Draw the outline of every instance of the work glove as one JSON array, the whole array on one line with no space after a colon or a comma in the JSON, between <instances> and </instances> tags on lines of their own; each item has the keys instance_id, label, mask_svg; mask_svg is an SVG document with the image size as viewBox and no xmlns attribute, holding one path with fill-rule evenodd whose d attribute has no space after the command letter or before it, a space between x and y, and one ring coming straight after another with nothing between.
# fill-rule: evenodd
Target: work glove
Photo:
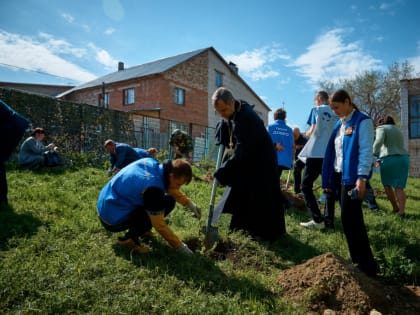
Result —
<instances>
[{"instance_id":1,"label":"work glove","mask_svg":"<svg viewBox=\"0 0 420 315\"><path fill-rule=\"evenodd\" d=\"M49 151L53 151L55 146L54 143L51 143L46 146L46 147Z\"/></svg>"},{"instance_id":2,"label":"work glove","mask_svg":"<svg viewBox=\"0 0 420 315\"><path fill-rule=\"evenodd\" d=\"M188 255L192 255L193 253L188 247L185 243L182 243L182 245L176 249L177 252Z\"/></svg>"},{"instance_id":3,"label":"work glove","mask_svg":"<svg viewBox=\"0 0 420 315\"><path fill-rule=\"evenodd\" d=\"M198 219L199 221L201 218L202 212L201 208L197 206L194 202L190 200L187 206L193 213L193 217Z\"/></svg>"}]
</instances>

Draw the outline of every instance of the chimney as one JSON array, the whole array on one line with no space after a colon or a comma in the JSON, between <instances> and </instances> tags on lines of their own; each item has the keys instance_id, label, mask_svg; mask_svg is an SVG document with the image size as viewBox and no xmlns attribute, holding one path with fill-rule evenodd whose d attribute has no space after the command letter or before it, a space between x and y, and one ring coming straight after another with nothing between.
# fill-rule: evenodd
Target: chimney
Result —
<instances>
[{"instance_id":1,"label":"chimney","mask_svg":"<svg viewBox=\"0 0 420 315\"><path fill-rule=\"evenodd\" d=\"M228 64L231 69L237 74L238 74L238 66L234 63L230 61L229 64Z\"/></svg>"},{"instance_id":2,"label":"chimney","mask_svg":"<svg viewBox=\"0 0 420 315\"><path fill-rule=\"evenodd\" d=\"M118 61L118 71L120 71L124 70L124 63L120 61L119 63Z\"/></svg>"}]
</instances>

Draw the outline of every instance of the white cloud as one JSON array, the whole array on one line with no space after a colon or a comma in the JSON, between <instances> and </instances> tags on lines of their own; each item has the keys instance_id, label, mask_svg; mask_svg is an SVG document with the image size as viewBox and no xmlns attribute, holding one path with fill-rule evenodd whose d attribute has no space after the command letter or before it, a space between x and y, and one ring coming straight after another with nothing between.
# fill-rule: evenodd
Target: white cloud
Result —
<instances>
[{"instance_id":1,"label":"white cloud","mask_svg":"<svg viewBox=\"0 0 420 315\"><path fill-rule=\"evenodd\" d=\"M72 45L62 40L55 39L51 36L44 33L39 35L42 41L38 41L32 38L10 33L0 30L0 63L2 64L25 69L29 71L38 71L61 77L68 78L78 82L85 82L94 79L95 75L80 67L66 60L58 55L62 53L71 55L79 58L87 53L84 50L72 47Z\"/></svg>"},{"instance_id":2,"label":"white cloud","mask_svg":"<svg viewBox=\"0 0 420 315\"><path fill-rule=\"evenodd\" d=\"M72 24L74 21L74 17L71 15L66 13L62 13L61 15L67 22Z\"/></svg>"},{"instance_id":3,"label":"white cloud","mask_svg":"<svg viewBox=\"0 0 420 315\"><path fill-rule=\"evenodd\" d=\"M420 54L419 56L413 57L407 59L408 61L414 68L415 75L418 76L420 75Z\"/></svg>"},{"instance_id":4,"label":"white cloud","mask_svg":"<svg viewBox=\"0 0 420 315\"><path fill-rule=\"evenodd\" d=\"M252 50L253 51L246 51L238 55L231 54L226 56L225 60L234 62L238 67L240 72L249 77L253 80L256 81L273 77L276 77L280 75L280 73L272 68L273 63L279 60L289 60L290 56L282 52L277 46L278 45L273 45L273 47L264 47Z\"/></svg>"},{"instance_id":5,"label":"white cloud","mask_svg":"<svg viewBox=\"0 0 420 315\"><path fill-rule=\"evenodd\" d=\"M324 80L333 81L344 78L351 78L362 71L369 70L377 70L383 68L381 60L374 58L362 50L361 42L357 41L345 43L344 39L344 35L350 31L338 28L327 32L318 37L313 44L307 48L307 52L301 55L292 62L290 66L295 67L297 72L308 79L309 83L315 85L319 82Z\"/></svg>"},{"instance_id":6,"label":"white cloud","mask_svg":"<svg viewBox=\"0 0 420 315\"><path fill-rule=\"evenodd\" d=\"M104 31L105 36L106 35L112 35L116 30L114 28L110 27L108 28Z\"/></svg>"},{"instance_id":7,"label":"white cloud","mask_svg":"<svg viewBox=\"0 0 420 315\"><path fill-rule=\"evenodd\" d=\"M118 61L119 60L114 59L107 51L98 47L94 44L89 42L88 47L92 49L93 51L95 56L95 60L106 67L108 69L117 69Z\"/></svg>"},{"instance_id":8,"label":"white cloud","mask_svg":"<svg viewBox=\"0 0 420 315\"><path fill-rule=\"evenodd\" d=\"M86 54L86 49L78 48L73 47L72 45L64 40L55 38L51 35L46 33L41 33L40 32L39 37L45 41L42 43L42 47L43 46L52 53L57 54L67 54L72 55L78 58L83 58Z\"/></svg>"}]
</instances>

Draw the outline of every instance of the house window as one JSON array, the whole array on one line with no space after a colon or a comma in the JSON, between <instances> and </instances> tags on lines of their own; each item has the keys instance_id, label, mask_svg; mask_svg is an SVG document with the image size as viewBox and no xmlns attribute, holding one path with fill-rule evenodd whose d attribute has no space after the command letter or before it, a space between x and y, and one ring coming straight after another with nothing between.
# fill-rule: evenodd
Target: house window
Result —
<instances>
[{"instance_id":1,"label":"house window","mask_svg":"<svg viewBox=\"0 0 420 315\"><path fill-rule=\"evenodd\" d=\"M123 104L126 105L134 104L135 95L134 90L134 88L124 89L124 97Z\"/></svg>"},{"instance_id":2,"label":"house window","mask_svg":"<svg viewBox=\"0 0 420 315\"><path fill-rule=\"evenodd\" d=\"M420 138L420 96L411 96L409 102L409 135L411 139L418 138Z\"/></svg>"},{"instance_id":3,"label":"house window","mask_svg":"<svg viewBox=\"0 0 420 315\"><path fill-rule=\"evenodd\" d=\"M104 95L100 94L98 96L98 106L100 107L109 108L109 93L105 93Z\"/></svg>"},{"instance_id":4,"label":"house window","mask_svg":"<svg viewBox=\"0 0 420 315\"><path fill-rule=\"evenodd\" d=\"M223 74L220 72L216 71L215 79L215 83L216 87L220 87L223 86Z\"/></svg>"},{"instance_id":5,"label":"house window","mask_svg":"<svg viewBox=\"0 0 420 315\"><path fill-rule=\"evenodd\" d=\"M180 105L184 105L185 103L185 90L180 88L175 88L174 91L174 103Z\"/></svg>"}]
</instances>

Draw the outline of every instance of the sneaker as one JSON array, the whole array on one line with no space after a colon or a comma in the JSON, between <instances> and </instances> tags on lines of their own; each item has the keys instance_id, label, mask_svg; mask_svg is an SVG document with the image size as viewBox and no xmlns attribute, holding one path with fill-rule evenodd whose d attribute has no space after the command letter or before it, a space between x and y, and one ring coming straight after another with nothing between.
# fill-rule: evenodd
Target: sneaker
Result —
<instances>
[{"instance_id":1,"label":"sneaker","mask_svg":"<svg viewBox=\"0 0 420 315\"><path fill-rule=\"evenodd\" d=\"M313 220L306 222L302 222L301 221L300 226L307 228L314 229L320 229L324 228L324 223L322 222L318 223Z\"/></svg>"},{"instance_id":2,"label":"sneaker","mask_svg":"<svg viewBox=\"0 0 420 315\"><path fill-rule=\"evenodd\" d=\"M135 252L140 253L146 253L150 252L150 249L146 247L142 246L131 238L125 236L123 237L118 237L117 243L122 246L129 248Z\"/></svg>"},{"instance_id":3,"label":"sneaker","mask_svg":"<svg viewBox=\"0 0 420 315\"><path fill-rule=\"evenodd\" d=\"M117 243L120 245L125 246L134 246L135 244L134 240L132 238L125 236L120 237L122 236L118 237Z\"/></svg>"}]
</instances>

